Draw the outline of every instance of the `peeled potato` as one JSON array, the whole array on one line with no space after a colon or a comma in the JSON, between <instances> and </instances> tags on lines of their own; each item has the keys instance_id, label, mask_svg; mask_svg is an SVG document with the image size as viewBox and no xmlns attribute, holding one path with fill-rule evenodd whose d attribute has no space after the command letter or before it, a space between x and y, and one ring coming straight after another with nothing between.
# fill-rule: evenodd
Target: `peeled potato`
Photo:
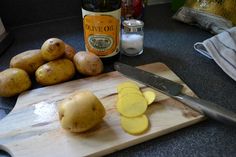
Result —
<instances>
[{"instance_id":1,"label":"peeled potato","mask_svg":"<svg viewBox=\"0 0 236 157\"><path fill-rule=\"evenodd\" d=\"M139 87L136 83L132 82L124 82L120 84L117 86L117 89L118 93L121 92L122 89L127 88L134 88L138 90L139 90Z\"/></svg>"},{"instance_id":2,"label":"peeled potato","mask_svg":"<svg viewBox=\"0 0 236 157\"><path fill-rule=\"evenodd\" d=\"M131 134L140 134L147 130L149 125L149 122L147 117L145 116L147 115L139 115L141 116L130 118L122 116L121 117L121 125L123 129L127 132Z\"/></svg>"},{"instance_id":3,"label":"peeled potato","mask_svg":"<svg viewBox=\"0 0 236 157\"><path fill-rule=\"evenodd\" d=\"M61 125L63 128L72 132L84 132L90 129L102 121L102 120L105 115L105 109L101 102L99 100L92 92L88 91L84 91L82 92L77 92L74 94L63 100L59 105L59 117Z\"/></svg>"},{"instance_id":4,"label":"peeled potato","mask_svg":"<svg viewBox=\"0 0 236 157\"><path fill-rule=\"evenodd\" d=\"M43 43L43 44L41 48L41 52L43 59L47 61L51 61L59 58L64 55L65 49L65 43L61 40L57 38L51 38L47 40Z\"/></svg>"},{"instance_id":5,"label":"peeled potato","mask_svg":"<svg viewBox=\"0 0 236 157\"><path fill-rule=\"evenodd\" d=\"M137 94L130 94L125 97L120 98L118 101L117 105L117 109L123 116L130 117L135 117L141 115L146 111L147 107L147 102L145 98L144 97Z\"/></svg>"},{"instance_id":6,"label":"peeled potato","mask_svg":"<svg viewBox=\"0 0 236 157\"><path fill-rule=\"evenodd\" d=\"M150 91L146 91L142 93L144 94L143 95L147 101L148 105L152 104L154 101L156 97L156 94L154 92Z\"/></svg>"}]
</instances>

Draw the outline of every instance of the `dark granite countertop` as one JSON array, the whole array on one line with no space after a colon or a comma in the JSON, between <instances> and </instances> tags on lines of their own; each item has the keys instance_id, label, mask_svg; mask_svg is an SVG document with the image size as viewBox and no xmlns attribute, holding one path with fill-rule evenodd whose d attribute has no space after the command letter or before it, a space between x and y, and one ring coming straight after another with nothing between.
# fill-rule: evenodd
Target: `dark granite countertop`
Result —
<instances>
[{"instance_id":1,"label":"dark granite countertop","mask_svg":"<svg viewBox=\"0 0 236 157\"><path fill-rule=\"evenodd\" d=\"M145 46L143 55L132 57L121 56L119 61L135 66L155 62L162 62L169 66L200 98L212 101L226 108L236 112L236 82L226 75L213 60L208 59L194 51L193 46L194 42L202 41L212 36L211 34L196 27L191 26L172 20L171 17L174 13L170 11L170 4L161 5L148 6L146 10L145 19ZM107 156L162 156L166 157L175 156L207 156L222 157L220 156L233 157L236 153L236 128L229 127L212 120L208 120L180 130L173 132L169 134L128 148L109 155ZM8 67L10 58L19 53L26 50L39 48L46 39L52 37L57 37L62 39L72 45L78 50L84 50L83 34L81 17L76 16L74 17L22 26L18 26L11 29L15 39L12 45L5 53L0 56L0 71ZM17 97L12 98L0 98L0 119L10 112L16 101ZM112 64L105 64L105 72L114 71ZM0 152L0 156L9 156L2 152ZM41 87L34 83L33 88ZM78 79L77 75L74 79Z\"/></svg>"}]
</instances>

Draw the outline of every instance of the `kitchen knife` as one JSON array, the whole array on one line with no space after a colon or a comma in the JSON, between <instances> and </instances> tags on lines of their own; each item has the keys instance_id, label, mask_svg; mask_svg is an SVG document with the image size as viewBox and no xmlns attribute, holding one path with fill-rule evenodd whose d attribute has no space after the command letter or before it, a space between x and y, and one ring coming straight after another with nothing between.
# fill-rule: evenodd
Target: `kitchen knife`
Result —
<instances>
[{"instance_id":1,"label":"kitchen knife","mask_svg":"<svg viewBox=\"0 0 236 157\"><path fill-rule=\"evenodd\" d=\"M207 116L208 117L224 123L236 126L236 114L220 106L208 101L193 97L181 93L181 91L183 87L181 84L177 83L162 77L143 70L128 65L121 63L117 62L114 64L114 68L119 72L128 77L148 86L161 92L185 104L197 111Z\"/></svg>"}]
</instances>

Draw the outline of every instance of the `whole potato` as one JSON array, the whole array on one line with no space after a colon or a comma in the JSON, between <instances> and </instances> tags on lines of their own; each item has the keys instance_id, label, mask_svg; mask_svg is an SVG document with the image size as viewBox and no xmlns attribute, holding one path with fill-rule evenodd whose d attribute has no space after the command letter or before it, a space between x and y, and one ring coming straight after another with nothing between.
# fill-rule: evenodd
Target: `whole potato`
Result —
<instances>
[{"instance_id":1,"label":"whole potato","mask_svg":"<svg viewBox=\"0 0 236 157\"><path fill-rule=\"evenodd\" d=\"M51 85L59 83L66 81L70 79L74 76L75 72L75 70L73 62L67 59L59 59L57 60L51 61L41 66L37 69L35 73L36 79L37 82L42 85Z\"/></svg>"},{"instance_id":2,"label":"whole potato","mask_svg":"<svg viewBox=\"0 0 236 157\"><path fill-rule=\"evenodd\" d=\"M86 131L90 129L102 121L102 120L105 115L105 111L104 107L97 97L91 92L89 91L86 91L82 92L76 92L72 95L60 102L59 107L59 116L60 122L63 128L72 132L82 132Z\"/></svg>"},{"instance_id":3,"label":"whole potato","mask_svg":"<svg viewBox=\"0 0 236 157\"><path fill-rule=\"evenodd\" d=\"M0 96L5 97L9 97L14 96L30 88L31 86L31 81L28 75L24 70L16 68L9 68L1 72L0 73Z\"/></svg>"},{"instance_id":4,"label":"whole potato","mask_svg":"<svg viewBox=\"0 0 236 157\"><path fill-rule=\"evenodd\" d=\"M103 70L103 64L100 58L97 56L95 54L83 51L79 51L74 57L74 63L77 69L81 74L88 75L95 75L100 74Z\"/></svg>"},{"instance_id":5,"label":"whole potato","mask_svg":"<svg viewBox=\"0 0 236 157\"><path fill-rule=\"evenodd\" d=\"M28 74L32 74L36 71L38 67L45 63L45 61L42 56L39 48L34 50L29 50L21 53L13 57L10 62L10 67L13 68L17 68L25 70Z\"/></svg>"},{"instance_id":6,"label":"whole potato","mask_svg":"<svg viewBox=\"0 0 236 157\"><path fill-rule=\"evenodd\" d=\"M66 58L72 61L73 61L73 58L76 53L76 50L71 46L69 44L65 44L65 51L64 58Z\"/></svg>"},{"instance_id":7,"label":"whole potato","mask_svg":"<svg viewBox=\"0 0 236 157\"><path fill-rule=\"evenodd\" d=\"M59 58L64 55L65 49L65 43L61 40L57 38L51 38L47 40L43 43L43 44L41 48L41 52L43 57L46 61L49 61L54 60Z\"/></svg>"}]
</instances>

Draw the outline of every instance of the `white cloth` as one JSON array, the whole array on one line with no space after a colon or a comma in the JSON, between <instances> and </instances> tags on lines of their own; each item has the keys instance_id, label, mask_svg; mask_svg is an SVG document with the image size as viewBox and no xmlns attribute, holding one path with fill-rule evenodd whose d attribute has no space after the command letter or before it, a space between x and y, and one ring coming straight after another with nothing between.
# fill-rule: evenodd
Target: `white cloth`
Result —
<instances>
[{"instance_id":1,"label":"white cloth","mask_svg":"<svg viewBox=\"0 0 236 157\"><path fill-rule=\"evenodd\" d=\"M222 69L225 73L229 75L230 77L236 81L236 27L234 27L232 28L227 30L204 41L200 43L201 42L199 42L194 45L194 49L198 51L200 53L209 58L214 60Z\"/></svg>"}]
</instances>

